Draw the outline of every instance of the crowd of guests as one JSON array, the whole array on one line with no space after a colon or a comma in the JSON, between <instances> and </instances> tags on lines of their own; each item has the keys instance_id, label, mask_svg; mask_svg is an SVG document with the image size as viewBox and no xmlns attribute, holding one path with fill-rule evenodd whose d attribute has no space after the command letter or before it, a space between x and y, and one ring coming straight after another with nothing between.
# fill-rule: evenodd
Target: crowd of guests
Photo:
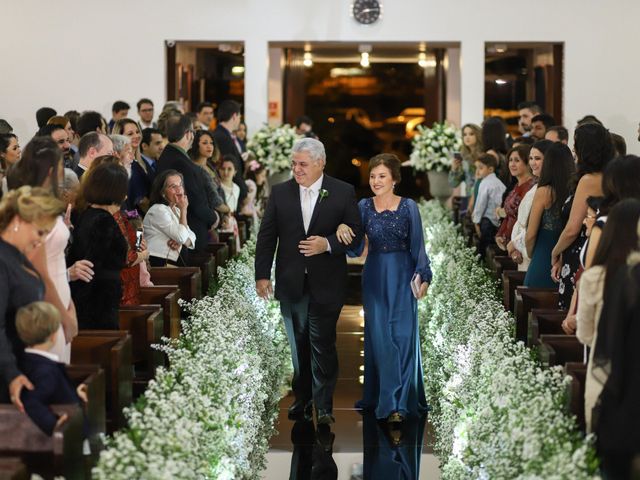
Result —
<instances>
[{"instance_id":1,"label":"crowd of guests","mask_svg":"<svg viewBox=\"0 0 640 480\"><path fill-rule=\"evenodd\" d=\"M505 251L525 274L524 286L555 288L559 294L559 309L567 312L562 328L567 334L574 335L590 349L586 382L585 411L587 430L596 433L604 471L612 478L628 478L633 459L640 454L640 355L636 346L640 338L640 244L640 157L627 154L623 137L612 133L593 115L579 120L573 134L573 152L568 145L568 130L531 102L519 105L519 137L513 139L507 135L501 118L489 118L480 126L470 124L463 127L463 145L461 155L455 160L449 177L451 186L458 187L458 206L467 213L466 222L471 222L478 238L477 247L483 257L488 247Z\"/></svg>"},{"instance_id":2,"label":"crowd of guests","mask_svg":"<svg viewBox=\"0 0 640 480\"><path fill-rule=\"evenodd\" d=\"M78 402L83 392L55 387L55 381L65 383L62 365L70 363L71 345L79 329L119 329L119 306L140 304L140 287L151 285L150 267L198 265L220 231L237 232L239 219L251 224L261 217L269 192L265 167L246 153L246 127L241 120L241 105L229 99L218 104L214 120L214 105L205 102L197 107L195 115L185 114L178 102L168 102L156 120L153 101L143 98L137 103L138 119L129 118L129 104L115 101L109 122L96 111L70 112L60 115L49 107L37 111L38 132L23 146L6 121L0 120L1 199L0 204L0 402L11 402L29 415L47 435L62 420L54 417L47 404Z\"/></svg>"}]
</instances>

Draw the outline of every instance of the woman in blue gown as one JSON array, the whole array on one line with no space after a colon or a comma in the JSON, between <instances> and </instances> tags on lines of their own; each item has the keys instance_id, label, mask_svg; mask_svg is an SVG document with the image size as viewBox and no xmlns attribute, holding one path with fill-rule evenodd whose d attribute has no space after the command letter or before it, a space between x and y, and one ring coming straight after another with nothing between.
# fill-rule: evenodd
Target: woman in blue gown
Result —
<instances>
[{"instance_id":1,"label":"woman in blue gown","mask_svg":"<svg viewBox=\"0 0 640 480\"><path fill-rule=\"evenodd\" d=\"M365 315L364 342L364 354L365 362L363 399L356 405L363 409L375 410L376 419L386 419L391 423L402 422L407 415L420 416L427 408L424 390L417 316L417 302L410 285L415 274L420 275L421 281L417 289L419 299L425 295L432 276L429 260L425 250L422 225L417 206L413 200L395 195L393 189L396 183L400 181L400 160L393 154L380 154L371 159L369 168L370 185L376 197L360 200L359 207L368 242L368 252L363 272L363 302ZM337 232L338 240L349 245L353 237L347 225L340 225ZM364 249L364 240L361 245L352 246L349 256L360 256Z\"/></svg>"}]
</instances>

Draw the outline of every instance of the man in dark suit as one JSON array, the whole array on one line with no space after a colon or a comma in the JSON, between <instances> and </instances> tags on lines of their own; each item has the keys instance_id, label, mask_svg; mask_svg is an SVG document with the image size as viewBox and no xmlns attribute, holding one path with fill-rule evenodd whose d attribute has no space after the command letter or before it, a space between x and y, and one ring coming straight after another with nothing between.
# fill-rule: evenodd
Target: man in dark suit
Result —
<instances>
[{"instance_id":1,"label":"man in dark suit","mask_svg":"<svg viewBox=\"0 0 640 480\"><path fill-rule=\"evenodd\" d=\"M295 143L292 152L292 170L295 178L273 187L258 235L255 265L256 291L265 300L272 293L271 268L277 245L275 297L279 300L291 349L294 368L293 389L296 399L288 412L291 419L311 418L311 400L316 408L318 424L330 424L334 422L332 411L333 392L337 381L338 367L336 347L336 324L345 299L347 283L346 247L336 239L336 228L343 223L349 225L356 235L356 245L363 235L354 189L351 185L323 174L326 158L323 144L316 139L306 138Z\"/></svg>"},{"instance_id":2,"label":"man in dark suit","mask_svg":"<svg viewBox=\"0 0 640 480\"><path fill-rule=\"evenodd\" d=\"M165 147L157 163L157 174L170 169L176 170L183 175L184 189L189 201L189 208L187 214L187 220L189 227L196 235L195 251L202 253L207 251L208 237L208 231L218 220L217 213L208 207L206 188L207 180L202 169L193 162L187 153L194 139L194 133L191 120L188 116L183 115L169 119L167 123L167 136L170 143Z\"/></svg>"},{"instance_id":3,"label":"man in dark suit","mask_svg":"<svg viewBox=\"0 0 640 480\"><path fill-rule=\"evenodd\" d=\"M214 141L220 153L220 159L228 156L232 157L236 172L233 181L240 187L240 193L238 201L239 211L243 201L247 194L248 188L244 180L244 162L241 155L241 147L235 135L241 121L241 104L232 100L225 100L218 106L217 115L218 124L213 133Z\"/></svg>"}]
</instances>

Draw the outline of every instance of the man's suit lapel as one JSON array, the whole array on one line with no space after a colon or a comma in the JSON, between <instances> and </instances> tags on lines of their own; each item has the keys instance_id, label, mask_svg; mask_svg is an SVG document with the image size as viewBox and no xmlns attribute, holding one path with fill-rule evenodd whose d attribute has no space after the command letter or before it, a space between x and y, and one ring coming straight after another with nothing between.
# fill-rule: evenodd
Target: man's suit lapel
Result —
<instances>
[{"instance_id":1,"label":"man's suit lapel","mask_svg":"<svg viewBox=\"0 0 640 480\"><path fill-rule=\"evenodd\" d=\"M301 201L300 194L300 188L297 182L293 179L289 180L291 192L291 196L293 204L294 218L294 222L299 225L304 232L304 223L302 213Z\"/></svg>"},{"instance_id":2,"label":"man's suit lapel","mask_svg":"<svg viewBox=\"0 0 640 480\"><path fill-rule=\"evenodd\" d=\"M321 208L321 204L325 201L320 194L321 191L326 189L327 177L325 173L322 182L322 186L317 198L309 225L308 232L310 232L319 214Z\"/></svg>"}]
</instances>

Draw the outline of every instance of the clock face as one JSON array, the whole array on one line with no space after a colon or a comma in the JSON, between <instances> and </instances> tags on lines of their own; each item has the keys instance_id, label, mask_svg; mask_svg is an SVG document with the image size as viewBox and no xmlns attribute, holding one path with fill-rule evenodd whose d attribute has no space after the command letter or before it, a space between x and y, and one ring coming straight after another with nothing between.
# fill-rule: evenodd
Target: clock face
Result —
<instances>
[{"instance_id":1,"label":"clock face","mask_svg":"<svg viewBox=\"0 0 640 480\"><path fill-rule=\"evenodd\" d=\"M354 0L352 4L352 14L355 20L362 24L369 25L377 21L380 17L382 8L378 0Z\"/></svg>"}]
</instances>

